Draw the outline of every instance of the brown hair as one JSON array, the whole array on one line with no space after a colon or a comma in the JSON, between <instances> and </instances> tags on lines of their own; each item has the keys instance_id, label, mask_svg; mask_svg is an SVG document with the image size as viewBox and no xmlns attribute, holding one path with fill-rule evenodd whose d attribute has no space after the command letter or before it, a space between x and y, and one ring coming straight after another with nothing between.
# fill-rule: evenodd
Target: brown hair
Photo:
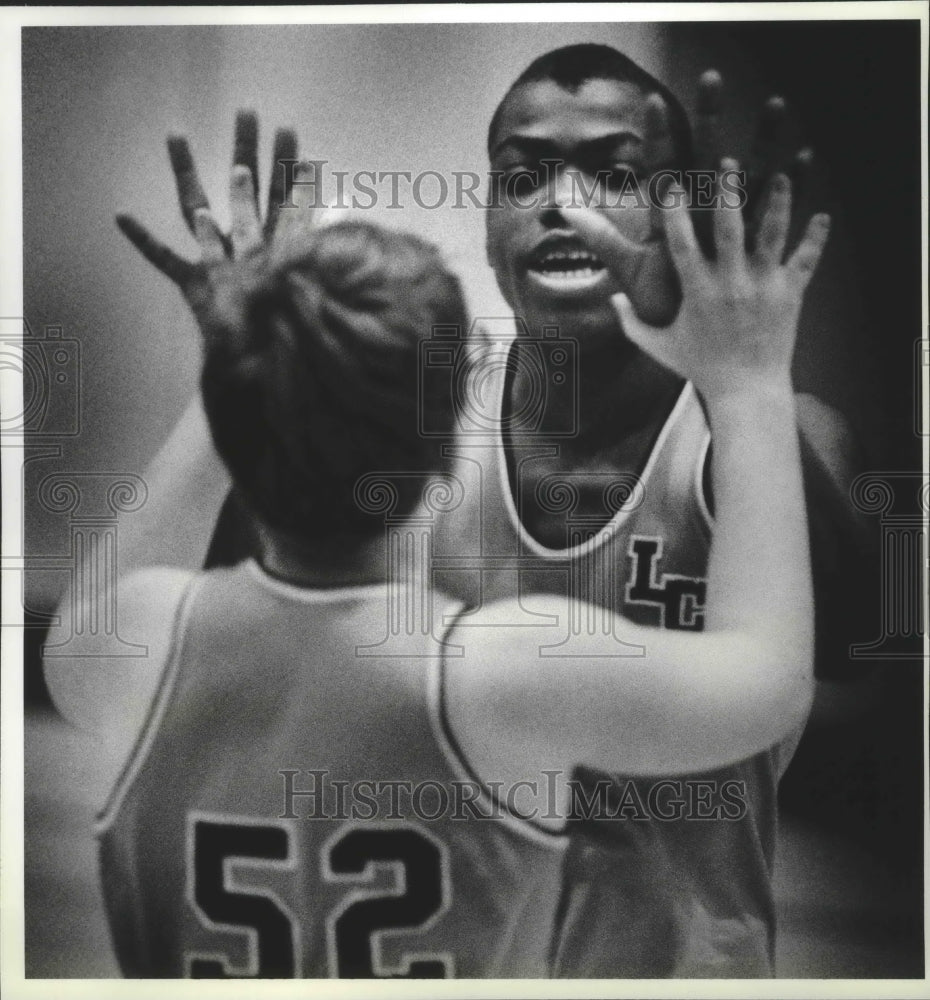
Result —
<instances>
[{"instance_id":1,"label":"brown hair","mask_svg":"<svg viewBox=\"0 0 930 1000\"><path fill-rule=\"evenodd\" d=\"M435 445L419 433L422 406L430 412L423 418L432 427L453 425L449 395L419 379L420 344L438 324L465 327L466 314L459 281L444 268L436 248L413 236L357 222L345 222L315 231L288 258L276 259L265 250L231 266L227 280L222 282L209 322L201 385L214 442L245 501L267 525L309 539L332 532L371 533L382 524L356 504L353 491L359 478L372 472L435 472ZM424 483L413 480L401 496L402 513L414 506Z\"/></svg>"}]
</instances>

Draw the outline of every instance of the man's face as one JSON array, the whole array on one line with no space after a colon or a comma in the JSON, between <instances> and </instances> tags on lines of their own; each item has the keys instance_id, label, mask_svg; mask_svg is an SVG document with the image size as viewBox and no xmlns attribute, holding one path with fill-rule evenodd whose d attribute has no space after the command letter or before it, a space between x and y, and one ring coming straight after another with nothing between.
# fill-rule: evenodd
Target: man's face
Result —
<instances>
[{"instance_id":1,"label":"man's face","mask_svg":"<svg viewBox=\"0 0 930 1000\"><path fill-rule=\"evenodd\" d=\"M502 174L496 195L492 189L487 216L487 254L501 290L512 309L532 327L549 322L588 340L617 336L618 324L609 297L624 288L573 232L569 214L559 208L569 203L593 205L606 214L625 237L639 243L658 238L657 210L648 207L648 177L674 160L671 139L646 142L646 96L635 84L595 78L572 94L550 80L521 85L506 99L492 143L491 169Z\"/></svg>"}]
</instances>

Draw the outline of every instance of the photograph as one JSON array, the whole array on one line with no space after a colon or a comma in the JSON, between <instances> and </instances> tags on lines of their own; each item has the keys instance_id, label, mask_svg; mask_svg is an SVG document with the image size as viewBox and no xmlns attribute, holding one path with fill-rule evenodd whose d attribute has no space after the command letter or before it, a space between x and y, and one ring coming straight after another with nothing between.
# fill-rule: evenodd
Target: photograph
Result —
<instances>
[{"instance_id":1,"label":"photograph","mask_svg":"<svg viewBox=\"0 0 930 1000\"><path fill-rule=\"evenodd\" d=\"M484 996L593 996L923 996L927 988L928 578L927 3L20 8L3 17L0 327L2 491L2 981L10 996L59 995L85 981L133 980L349 980L338 996ZM466 993L433 983L371 981L469 979Z\"/></svg>"}]
</instances>

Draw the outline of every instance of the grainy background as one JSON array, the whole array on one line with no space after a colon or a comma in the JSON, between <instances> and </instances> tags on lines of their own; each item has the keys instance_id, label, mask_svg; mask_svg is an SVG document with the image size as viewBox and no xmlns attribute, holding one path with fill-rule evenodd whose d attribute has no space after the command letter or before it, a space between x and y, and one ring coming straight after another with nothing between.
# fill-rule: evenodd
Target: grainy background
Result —
<instances>
[{"instance_id":1,"label":"grainy background","mask_svg":"<svg viewBox=\"0 0 930 1000\"><path fill-rule=\"evenodd\" d=\"M250 106L260 115L264 167L274 126L295 125L303 152L340 170L485 171L485 126L506 87L531 59L549 49L581 40L612 43L663 80L693 109L693 83L700 71L714 65L726 79L733 152L747 152L754 112L771 92L784 94L795 113L798 138L817 150L813 200L836 216L833 239L806 306L796 374L798 385L841 409L859 433L870 470L920 469L919 440L914 433L914 342L920 335L919 35L916 22L788 22L779 24L298 26L165 28L30 28L23 31L24 254L26 318L35 331L57 323L83 348L81 433L63 442L58 458L32 457L25 479L27 546L32 557L68 552L68 524L33 501L38 480L56 470L142 472L194 389L198 356L194 327L177 292L132 250L113 226L114 212L130 210L174 246L194 249L177 211L163 138L174 130L190 135L206 188L222 220L234 112ZM778 881L781 926L779 973L798 976L907 976L923 974L921 672L917 662L899 662L851 685L827 685L782 790L784 817ZM43 632L27 630L26 890L27 974L58 976L114 975L97 897L87 822L97 795L87 763L88 739L62 724L47 707L36 655ZM402 211L376 211L371 218L415 229L438 242L464 281L472 310L481 316L506 314L484 259L482 213L474 209L426 211L409 206ZM27 578L26 606L33 622L52 609L64 579L60 570L34 571ZM875 588L878 568L866 565L849 586ZM877 615L854 640L867 642L876 635Z\"/></svg>"}]
</instances>

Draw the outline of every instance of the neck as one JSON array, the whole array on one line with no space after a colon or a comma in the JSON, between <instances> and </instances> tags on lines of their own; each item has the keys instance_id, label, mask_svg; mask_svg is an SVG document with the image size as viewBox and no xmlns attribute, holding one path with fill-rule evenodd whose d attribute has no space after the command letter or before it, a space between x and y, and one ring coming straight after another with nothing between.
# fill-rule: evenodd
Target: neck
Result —
<instances>
[{"instance_id":1,"label":"neck","mask_svg":"<svg viewBox=\"0 0 930 1000\"><path fill-rule=\"evenodd\" d=\"M346 534L336 534L312 542L284 534L261 524L258 529L261 566L269 575L298 586L319 587L343 587L385 582L387 578L385 540L382 532L372 538Z\"/></svg>"},{"instance_id":2,"label":"neck","mask_svg":"<svg viewBox=\"0 0 930 1000\"><path fill-rule=\"evenodd\" d=\"M564 428L577 401L577 435L573 441L580 450L599 448L604 438L614 441L665 418L683 384L681 378L639 350L617 330L616 337L576 337L574 350L575 369L569 377L574 383L564 391L548 393L546 411L540 430L543 438L547 428ZM518 410L527 403L527 395L534 390L525 379L515 379L511 391L512 408ZM571 333L562 337L570 341Z\"/></svg>"}]
</instances>

